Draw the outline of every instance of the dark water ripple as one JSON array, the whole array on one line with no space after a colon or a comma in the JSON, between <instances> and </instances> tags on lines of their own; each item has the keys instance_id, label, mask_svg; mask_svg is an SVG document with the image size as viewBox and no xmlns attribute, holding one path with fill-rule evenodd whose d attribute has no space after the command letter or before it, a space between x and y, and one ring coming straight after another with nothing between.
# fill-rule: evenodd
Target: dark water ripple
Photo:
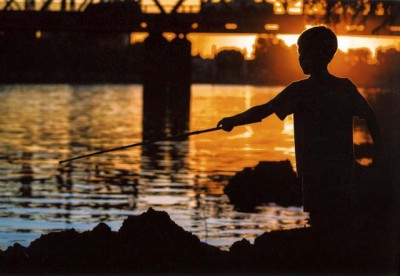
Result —
<instances>
[{"instance_id":1,"label":"dark water ripple","mask_svg":"<svg viewBox=\"0 0 400 276\"><path fill-rule=\"evenodd\" d=\"M123 151L114 152L82 160L60 170L57 165L59 160L85 153L140 142L142 138L142 87L134 85L104 85L82 86L58 85L0 86L0 219L0 247L4 248L16 242L25 245L42 234L63 229L74 228L80 231L91 229L100 222L106 222L116 231L128 215L139 214L151 207L168 212L176 223L210 243L225 248L241 238L253 239L264 232L305 226L307 216L298 208L285 208L273 205L261 206L252 213L243 213L235 210L223 192L223 188L234 173L246 166L254 166L261 160L294 160L293 137L290 118L283 123L274 118L268 119L268 128L263 125L246 126L229 134L215 133L200 135L181 142L160 142L150 147L139 147ZM229 115L271 98L278 93L280 88L240 86L233 89L229 86L193 85L192 92L190 130L204 129L214 126L222 114Z\"/></svg>"}]
</instances>

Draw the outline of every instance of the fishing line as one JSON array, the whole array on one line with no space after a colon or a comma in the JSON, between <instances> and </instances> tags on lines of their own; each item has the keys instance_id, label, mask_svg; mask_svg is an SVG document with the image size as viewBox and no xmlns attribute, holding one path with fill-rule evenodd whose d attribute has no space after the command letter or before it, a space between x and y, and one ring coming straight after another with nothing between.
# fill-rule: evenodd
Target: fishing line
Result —
<instances>
[{"instance_id":1,"label":"fishing line","mask_svg":"<svg viewBox=\"0 0 400 276\"><path fill-rule=\"evenodd\" d=\"M68 168L72 170L73 166L72 165L72 161L106 153L111 152L122 150L135 147L154 143L162 141L169 141L180 140L187 137L204 133L216 131L222 129L222 127L217 127L196 131L190 132L174 136L168 136L158 139L145 141L141 142L103 150L82 155L77 156L63 160L59 160L59 166L57 170L54 175L56 178L58 183L64 183L64 180L62 176L65 172L64 169ZM207 242L208 236L208 228L206 212L206 207L205 209L206 202L203 203L202 195L199 192L199 200L198 200L202 215L204 223L205 229L205 242ZM98 164L96 164L96 171L98 168Z\"/></svg>"},{"instance_id":2,"label":"fishing line","mask_svg":"<svg viewBox=\"0 0 400 276\"><path fill-rule=\"evenodd\" d=\"M203 213L203 219L205 227L205 243L207 243L208 237L208 226L206 213L206 209L204 205L202 203L202 198L200 198L200 208L202 209ZM205 198L204 201L205 202L206 202Z\"/></svg>"},{"instance_id":3,"label":"fishing line","mask_svg":"<svg viewBox=\"0 0 400 276\"><path fill-rule=\"evenodd\" d=\"M62 175L64 174L64 169L69 167L71 169L73 161L98 155L102 154L126 149L145 145L154 143L162 141L169 141L180 140L187 137L204 133L216 131L222 129L222 127L215 127L191 132L181 134L174 136L167 136L162 138L151 140L144 141L137 143L122 146L114 148L106 149L99 151L86 154L77 156L63 160L59 160L59 166L50 178L55 177L58 183L63 183L63 179ZM96 169L99 167L96 165Z\"/></svg>"},{"instance_id":4,"label":"fishing line","mask_svg":"<svg viewBox=\"0 0 400 276\"><path fill-rule=\"evenodd\" d=\"M122 150L134 147L150 144L162 141L171 141L178 140L194 135L196 135L204 133L216 131L222 129L221 127L214 127L216 128L212 128L196 131L190 132L174 136L167 136L162 138L151 140L141 142L122 146L114 148L107 149L91 153L78 156L63 160L59 161L59 165L60 164L68 162L72 162L72 161L93 156L115 151Z\"/></svg>"},{"instance_id":5,"label":"fishing line","mask_svg":"<svg viewBox=\"0 0 400 276\"><path fill-rule=\"evenodd\" d=\"M205 241L207 244L208 234L208 226L207 221L206 210L205 205L207 204L203 204L203 200L201 195L201 191L198 187L194 189L197 191L196 199L197 198L199 206L201 211L199 212L202 219L204 223L205 229ZM204 202L205 203L206 203L205 199Z\"/></svg>"}]
</instances>

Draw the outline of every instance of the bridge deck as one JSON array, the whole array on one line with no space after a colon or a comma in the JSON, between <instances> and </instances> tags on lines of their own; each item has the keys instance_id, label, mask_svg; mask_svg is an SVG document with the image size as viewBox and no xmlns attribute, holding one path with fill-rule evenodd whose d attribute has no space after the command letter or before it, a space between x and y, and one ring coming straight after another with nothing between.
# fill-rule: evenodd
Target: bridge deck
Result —
<instances>
[{"instance_id":1,"label":"bridge deck","mask_svg":"<svg viewBox=\"0 0 400 276\"><path fill-rule=\"evenodd\" d=\"M280 15L272 14L268 15L246 16L238 14L229 14L214 16L197 13L180 13L168 14L156 13L152 14L148 13L129 14L125 13L116 14L110 13L101 13L50 11L41 12L35 11L0 11L0 31L45 31L100 32L149 32L154 31L180 33L222 33L241 34L267 33L296 34L304 30L307 24L322 23L317 21L311 22L304 15L290 15L286 14ZM386 18L382 16L369 16L365 25L351 26L341 23L333 27L338 35L371 35L374 29L383 23ZM400 35L400 26L384 26L375 34L390 36Z\"/></svg>"}]
</instances>

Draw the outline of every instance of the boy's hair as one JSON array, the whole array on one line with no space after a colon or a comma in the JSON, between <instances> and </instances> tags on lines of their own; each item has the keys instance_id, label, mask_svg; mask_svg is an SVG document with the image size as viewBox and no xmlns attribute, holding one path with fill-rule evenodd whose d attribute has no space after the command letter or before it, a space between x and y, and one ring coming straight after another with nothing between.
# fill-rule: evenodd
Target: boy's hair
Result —
<instances>
[{"instance_id":1,"label":"boy's hair","mask_svg":"<svg viewBox=\"0 0 400 276\"><path fill-rule=\"evenodd\" d=\"M298 47L303 47L312 52L314 56L327 64L331 61L335 54L337 50L338 46L337 38L334 32L326 26L321 25L319 26L313 27L306 30L299 36L297 43Z\"/></svg>"}]
</instances>

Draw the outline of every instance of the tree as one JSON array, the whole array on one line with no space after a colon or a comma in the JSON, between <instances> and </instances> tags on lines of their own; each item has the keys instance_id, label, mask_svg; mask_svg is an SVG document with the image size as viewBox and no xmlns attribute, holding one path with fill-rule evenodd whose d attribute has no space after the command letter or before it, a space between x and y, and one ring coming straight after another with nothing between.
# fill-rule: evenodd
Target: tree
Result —
<instances>
[{"instance_id":1,"label":"tree","mask_svg":"<svg viewBox=\"0 0 400 276\"><path fill-rule=\"evenodd\" d=\"M217 80L223 82L232 82L234 83L243 81L244 77L244 70L245 62L244 55L240 51L234 50L223 50L215 55L215 60L217 68Z\"/></svg>"},{"instance_id":2,"label":"tree","mask_svg":"<svg viewBox=\"0 0 400 276\"><path fill-rule=\"evenodd\" d=\"M258 37L254 46L254 59L249 69L252 75L253 80L260 83L277 84L283 84L288 83L302 76L299 65L298 64L297 47L287 47L283 40L278 39L274 36L268 36L266 37Z\"/></svg>"}]
</instances>

